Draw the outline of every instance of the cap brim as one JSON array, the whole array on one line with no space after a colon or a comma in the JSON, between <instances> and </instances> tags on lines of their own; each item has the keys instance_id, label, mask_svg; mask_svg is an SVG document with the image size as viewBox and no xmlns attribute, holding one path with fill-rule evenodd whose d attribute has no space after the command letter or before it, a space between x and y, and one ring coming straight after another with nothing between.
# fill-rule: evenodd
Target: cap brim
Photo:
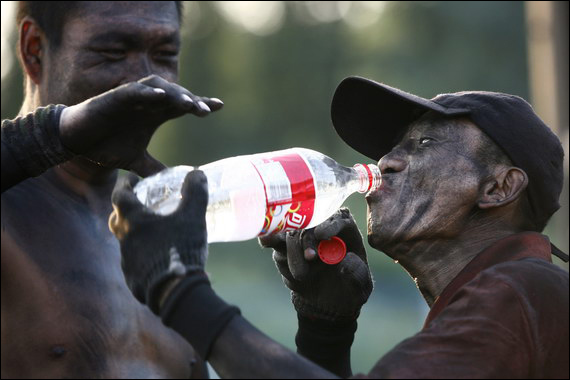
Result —
<instances>
[{"instance_id":1,"label":"cap brim","mask_svg":"<svg viewBox=\"0 0 570 380\"><path fill-rule=\"evenodd\" d=\"M469 114L469 109L448 108L434 102L368 79L354 76L344 79L336 89L331 106L331 115L333 124L340 137L350 146L359 152L376 161L391 151L398 141L407 126L426 112L433 111L448 116Z\"/></svg>"}]
</instances>

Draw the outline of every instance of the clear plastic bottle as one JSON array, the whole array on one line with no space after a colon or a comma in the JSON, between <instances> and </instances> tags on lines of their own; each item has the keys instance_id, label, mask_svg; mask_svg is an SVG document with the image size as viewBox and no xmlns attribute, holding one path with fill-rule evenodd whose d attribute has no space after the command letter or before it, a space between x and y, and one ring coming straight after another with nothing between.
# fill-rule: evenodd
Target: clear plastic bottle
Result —
<instances>
[{"instance_id":1,"label":"clear plastic bottle","mask_svg":"<svg viewBox=\"0 0 570 380\"><path fill-rule=\"evenodd\" d=\"M376 165L366 165L358 164L351 168L340 165L332 159L318 152L302 148L293 148L286 150L228 158L199 167L206 174L208 181L209 200L206 217L209 242L241 241L285 230L312 228L321 223L333 214L353 192L365 193L381 184L380 171ZM134 191L141 202L159 214L165 215L174 211L178 205L181 197L180 190L186 174L195 168L190 166L176 166L165 170L140 182L135 186Z\"/></svg>"}]
</instances>

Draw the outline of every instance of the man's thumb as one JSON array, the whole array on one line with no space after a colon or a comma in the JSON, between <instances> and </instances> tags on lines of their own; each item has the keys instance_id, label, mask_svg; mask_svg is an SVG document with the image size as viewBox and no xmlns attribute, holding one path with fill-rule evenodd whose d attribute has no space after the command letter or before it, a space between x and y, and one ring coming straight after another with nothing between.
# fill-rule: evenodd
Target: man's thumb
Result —
<instances>
[{"instance_id":1,"label":"man's thumb","mask_svg":"<svg viewBox=\"0 0 570 380\"><path fill-rule=\"evenodd\" d=\"M147 177L166 169L166 166L159 161L152 157L149 153L145 151L144 155L140 158L134 161L127 169L135 173L141 177Z\"/></svg>"}]
</instances>

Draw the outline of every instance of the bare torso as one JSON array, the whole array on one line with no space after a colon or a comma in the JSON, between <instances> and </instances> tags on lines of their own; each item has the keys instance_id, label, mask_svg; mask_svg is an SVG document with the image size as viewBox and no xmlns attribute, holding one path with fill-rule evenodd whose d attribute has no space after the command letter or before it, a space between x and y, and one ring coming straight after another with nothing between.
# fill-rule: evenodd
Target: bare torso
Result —
<instances>
[{"instance_id":1,"label":"bare torso","mask_svg":"<svg viewBox=\"0 0 570 380\"><path fill-rule=\"evenodd\" d=\"M2 194L1 333L1 377L48 378L129 378L168 377L187 378L191 376L194 353L191 347L134 298L126 285L120 266L120 252L118 243L107 227L107 219L111 211L110 197L80 196L61 184L53 169L39 177L26 180Z\"/></svg>"}]
</instances>

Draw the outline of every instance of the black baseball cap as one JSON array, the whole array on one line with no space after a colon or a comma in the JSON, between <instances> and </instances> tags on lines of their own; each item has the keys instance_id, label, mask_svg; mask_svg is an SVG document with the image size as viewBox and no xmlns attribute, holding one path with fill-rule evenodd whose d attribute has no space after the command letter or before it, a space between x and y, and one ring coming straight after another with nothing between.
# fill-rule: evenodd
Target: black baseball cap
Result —
<instances>
[{"instance_id":1,"label":"black baseball cap","mask_svg":"<svg viewBox=\"0 0 570 380\"><path fill-rule=\"evenodd\" d=\"M443 116L464 116L468 118L493 140L507 155L515 165L525 171L529 179L527 191L533 215L541 220L546 220L560 208L559 199L563 185L563 165L564 153L560 140L538 116L525 100L517 96L502 93L479 91L469 91L439 95L430 100L420 97L369 79L354 76L344 79L337 88L332 101L331 114L333 124L338 134L346 143L357 151L376 161L391 151L406 128L429 110ZM568 262L568 257L555 248L552 253Z\"/></svg>"}]
</instances>

